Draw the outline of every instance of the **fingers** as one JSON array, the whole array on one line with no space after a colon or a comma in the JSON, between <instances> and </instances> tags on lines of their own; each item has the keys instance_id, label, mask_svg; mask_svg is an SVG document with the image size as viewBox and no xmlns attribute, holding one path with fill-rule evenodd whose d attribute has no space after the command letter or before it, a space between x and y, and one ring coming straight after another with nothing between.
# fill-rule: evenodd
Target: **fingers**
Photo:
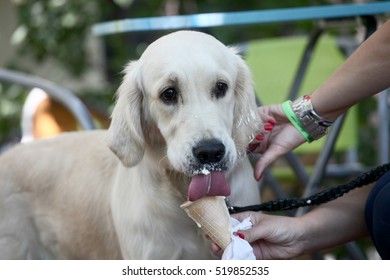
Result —
<instances>
[{"instance_id":1,"label":"fingers","mask_svg":"<svg viewBox=\"0 0 390 280\"><path fill-rule=\"evenodd\" d=\"M259 212L243 212L241 213L233 214L232 217L240 221L241 221L249 217L251 221L252 224L257 226L246 230L241 230L235 234L241 238L244 239L250 243L251 243L263 237L262 232L257 229L257 227L261 221L261 220L265 218L267 216Z\"/></svg>"},{"instance_id":2,"label":"fingers","mask_svg":"<svg viewBox=\"0 0 390 280\"><path fill-rule=\"evenodd\" d=\"M254 141L250 144L249 149L250 152L258 153L262 155L257 162L255 166L254 172L254 176L257 181L261 179L264 171L268 166L282 154L284 154L279 151L275 151L271 142L275 140L274 138L272 141L271 137L275 138L275 133L272 133L272 131L277 124L276 119L273 117L274 113L277 117L281 113L278 106L263 106L258 108L258 112L260 117L264 124L263 127L263 131L259 133Z\"/></svg>"},{"instance_id":3,"label":"fingers","mask_svg":"<svg viewBox=\"0 0 390 280\"><path fill-rule=\"evenodd\" d=\"M247 212L235 213L230 216L239 221L243 221L245 219L249 217L250 218L252 223L255 221L257 221L256 215L258 214L260 214L252 211L245 211Z\"/></svg>"},{"instance_id":4,"label":"fingers","mask_svg":"<svg viewBox=\"0 0 390 280\"><path fill-rule=\"evenodd\" d=\"M259 132L249 145L247 151L253 153L260 153L265 152L268 141L268 139L270 135L272 130L276 123L274 119L270 118L267 118L267 121L264 123L262 131Z\"/></svg>"},{"instance_id":5,"label":"fingers","mask_svg":"<svg viewBox=\"0 0 390 280\"><path fill-rule=\"evenodd\" d=\"M222 258L223 252L219 246L213 242L211 243L211 247L210 247L212 252L217 256L220 258Z\"/></svg>"},{"instance_id":6,"label":"fingers","mask_svg":"<svg viewBox=\"0 0 390 280\"><path fill-rule=\"evenodd\" d=\"M272 125L275 125L276 121L275 118L268 114L261 112L259 112L259 115L261 120L264 124L268 123Z\"/></svg>"},{"instance_id":7,"label":"fingers","mask_svg":"<svg viewBox=\"0 0 390 280\"><path fill-rule=\"evenodd\" d=\"M257 224L260 219L262 214L260 213L248 211L247 212L237 213L238 214L233 214L232 217L240 221L242 221L248 217L249 217L253 225ZM253 238L253 234L247 231L241 231L232 233L242 239L244 239L250 243ZM222 257L223 253L223 252L219 246L216 243L212 242L210 248L213 253L220 258ZM206 239L210 239L209 236L205 235Z\"/></svg>"},{"instance_id":8,"label":"fingers","mask_svg":"<svg viewBox=\"0 0 390 280\"><path fill-rule=\"evenodd\" d=\"M279 155L274 153L272 150L267 150L258 160L255 165L254 170L254 176L257 181L258 181L261 179L265 169L275 160L276 160Z\"/></svg>"}]
</instances>

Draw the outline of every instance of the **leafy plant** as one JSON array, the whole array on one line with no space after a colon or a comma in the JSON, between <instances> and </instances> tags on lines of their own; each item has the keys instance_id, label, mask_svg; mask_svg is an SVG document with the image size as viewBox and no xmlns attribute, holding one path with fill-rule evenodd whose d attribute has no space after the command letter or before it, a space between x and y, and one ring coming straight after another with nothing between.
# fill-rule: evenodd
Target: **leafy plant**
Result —
<instances>
[{"instance_id":1,"label":"leafy plant","mask_svg":"<svg viewBox=\"0 0 390 280\"><path fill-rule=\"evenodd\" d=\"M31 54L39 62L49 58L53 58L74 75L79 75L85 70L88 65L86 50L86 37L90 31L89 29L92 23L96 22L99 17L99 13L95 1L40 0L42 1L27 0L21 2L18 6L18 16L20 24L13 36L14 43L18 45L22 54Z\"/></svg>"}]
</instances>

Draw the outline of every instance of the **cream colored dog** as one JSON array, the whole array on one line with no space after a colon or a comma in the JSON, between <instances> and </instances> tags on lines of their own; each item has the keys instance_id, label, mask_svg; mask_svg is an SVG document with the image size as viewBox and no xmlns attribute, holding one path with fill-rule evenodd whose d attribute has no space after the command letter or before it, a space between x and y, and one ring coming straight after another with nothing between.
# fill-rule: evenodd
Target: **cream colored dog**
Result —
<instances>
[{"instance_id":1,"label":"cream colored dog","mask_svg":"<svg viewBox=\"0 0 390 280\"><path fill-rule=\"evenodd\" d=\"M195 200L205 195L229 195L234 204L243 205L259 203L259 195L249 162L245 155L247 145L257 132L259 125L250 73L242 60L231 50L211 36L199 32L181 31L163 37L151 44L138 61L132 62L126 67L124 80L118 91L117 102L112 115L112 122L108 131L66 133L57 137L20 145L0 156L0 259L39 259L48 258L71 259L189 259L212 258L207 241L194 224L179 207L186 199Z\"/></svg>"}]
</instances>

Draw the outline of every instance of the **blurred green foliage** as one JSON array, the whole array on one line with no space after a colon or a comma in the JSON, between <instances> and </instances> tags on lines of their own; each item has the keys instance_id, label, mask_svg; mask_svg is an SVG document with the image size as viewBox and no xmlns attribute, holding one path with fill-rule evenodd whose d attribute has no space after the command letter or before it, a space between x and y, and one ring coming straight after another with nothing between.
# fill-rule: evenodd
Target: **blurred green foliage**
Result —
<instances>
[{"instance_id":1,"label":"blurred green foliage","mask_svg":"<svg viewBox=\"0 0 390 280\"><path fill-rule=\"evenodd\" d=\"M3 145L10 143L14 143L19 141L20 135L20 116L22 111L22 107L25 97L25 92L23 88L17 85L8 85L0 83L0 152Z\"/></svg>"},{"instance_id":2,"label":"blurred green foliage","mask_svg":"<svg viewBox=\"0 0 390 280\"><path fill-rule=\"evenodd\" d=\"M79 75L87 68L86 41L90 26L99 19L99 10L96 6L94 1L42 0L40 1L28 0L21 2L17 9L19 22L19 26L16 31L13 38L19 49L22 54L32 54L35 59L39 62L49 58L53 58L73 74Z\"/></svg>"},{"instance_id":3,"label":"blurred green foliage","mask_svg":"<svg viewBox=\"0 0 390 280\"><path fill-rule=\"evenodd\" d=\"M32 54L38 63L47 59L51 59L57 62L75 76L80 75L89 67L86 42L92 24L102 21L130 18L158 16L166 14L169 5L176 5L175 11L180 14L237 11L247 10L285 8L317 4L326 4L327 1L300 0L270 1L228 1L206 0L157 0L153 1L127 0L101 0L89 1L67 0L23 0L17 6L19 25L13 38L22 54ZM156 37L160 36L159 32L152 34L118 34L104 38L109 66L108 72L112 74L118 72L129 57L138 57L143 48L138 44L147 44ZM294 30L298 27L306 24L277 24L259 27L255 26L216 28L205 30L215 35L226 44L245 40L249 38L283 34Z\"/></svg>"}]
</instances>

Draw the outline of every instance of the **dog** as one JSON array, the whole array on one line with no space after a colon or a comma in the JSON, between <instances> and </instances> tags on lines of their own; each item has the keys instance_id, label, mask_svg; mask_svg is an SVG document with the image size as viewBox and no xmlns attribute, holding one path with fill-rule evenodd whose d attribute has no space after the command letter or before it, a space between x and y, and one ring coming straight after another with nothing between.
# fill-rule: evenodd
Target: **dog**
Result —
<instances>
[{"instance_id":1,"label":"dog","mask_svg":"<svg viewBox=\"0 0 390 280\"><path fill-rule=\"evenodd\" d=\"M64 133L55 137L18 145L0 156L0 259L209 259L214 257L210 250L209 243L193 221L188 218L180 205L188 199L195 200L206 195L217 195L228 196L235 205L245 205L259 203L259 192L250 163L246 155L246 148L261 126L257 110L250 71L243 60L231 49L210 35L194 31L177 31L164 36L149 45L139 59L131 62L125 67L123 80L117 92L117 98L108 130Z\"/></svg>"}]
</instances>

